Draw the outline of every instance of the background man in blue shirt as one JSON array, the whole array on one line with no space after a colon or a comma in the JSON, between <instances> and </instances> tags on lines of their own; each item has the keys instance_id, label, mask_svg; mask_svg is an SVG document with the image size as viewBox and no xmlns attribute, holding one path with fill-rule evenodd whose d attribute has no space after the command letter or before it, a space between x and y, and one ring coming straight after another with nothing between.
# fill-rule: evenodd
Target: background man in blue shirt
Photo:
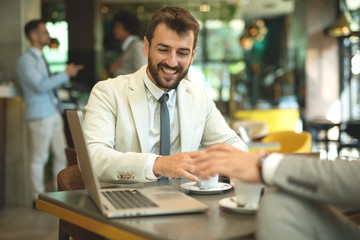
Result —
<instances>
[{"instance_id":1,"label":"background man in blue shirt","mask_svg":"<svg viewBox=\"0 0 360 240\"><path fill-rule=\"evenodd\" d=\"M66 144L63 127L63 122L61 114L61 102L57 95L56 89L77 75L79 70L84 68L82 65L69 64L64 72L59 73L55 75L51 75L46 61L42 53L43 46L49 45L51 40L44 21L40 20L34 20L29 22L25 26L25 34L30 41L31 47L19 58L16 69L25 102L25 117L27 126L29 131L30 141L31 175L33 198L37 198L37 194L45 191L44 180L44 168L49 156L49 150L50 146L54 156L53 167L54 184L56 180L57 173L66 166L66 157L64 151Z\"/></svg>"}]
</instances>

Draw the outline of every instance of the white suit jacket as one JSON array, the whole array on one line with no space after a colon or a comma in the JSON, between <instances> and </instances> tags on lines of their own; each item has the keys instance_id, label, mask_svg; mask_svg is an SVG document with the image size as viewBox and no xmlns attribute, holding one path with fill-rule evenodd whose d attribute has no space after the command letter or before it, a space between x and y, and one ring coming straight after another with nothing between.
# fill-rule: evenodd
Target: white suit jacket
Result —
<instances>
[{"instance_id":1,"label":"white suit jacket","mask_svg":"<svg viewBox=\"0 0 360 240\"><path fill-rule=\"evenodd\" d=\"M85 108L86 112L84 121L85 131L87 138L89 151L97 173L101 181L129 181L133 182L146 181L145 174L145 163L149 156L155 154L146 152L148 148L149 120L146 92L143 78L146 71L147 64L134 73L99 82L95 85L91 92L88 103ZM205 148L218 143L226 143L242 149L247 150L247 146L229 127L203 86L196 85L186 80L182 80L176 89L180 130L180 138L181 152L197 151L201 145Z\"/></svg>"}]
</instances>

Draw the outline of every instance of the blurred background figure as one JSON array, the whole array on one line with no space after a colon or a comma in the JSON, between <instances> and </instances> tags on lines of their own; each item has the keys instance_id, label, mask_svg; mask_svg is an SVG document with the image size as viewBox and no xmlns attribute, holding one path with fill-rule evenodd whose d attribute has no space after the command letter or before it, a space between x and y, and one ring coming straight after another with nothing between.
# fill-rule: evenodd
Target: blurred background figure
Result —
<instances>
[{"instance_id":1,"label":"blurred background figure","mask_svg":"<svg viewBox=\"0 0 360 240\"><path fill-rule=\"evenodd\" d=\"M113 31L115 39L122 42L121 49L121 53L119 58L116 62L111 64L109 68L109 73L112 78L118 75L128 74L134 72L147 63L147 60L143 53L143 42L140 36L142 34L142 30L140 21L137 16L129 12L121 11L114 16L113 21L114 26Z\"/></svg>"},{"instance_id":2,"label":"blurred background figure","mask_svg":"<svg viewBox=\"0 0 360 240\"><path fill-rule=\"evenodd\" d=\"M54 185L56 182L57 173L66 166L66 158L64 150L66 146L63 124L63 120L61 114L62 110L61 101L58 96L57 89L62 85L77 75L79 70L84 69L83 65L68 64L64 71L54 75L50 73L49 66L43 55L43 47L51 45L51 39L44 21L40 20L34 20L29 22L25 26L25 33L30 42L31 46L18 60L16 69L26 106L25 109L25 118L30 138L29 144L30 144L31 173L30 173L32 185L33 200L37 199L37 194L45 192L44 177L44 169L49 157L49 148L51 148L54 157L53 166Z\"/></svg>"}]
</instances>

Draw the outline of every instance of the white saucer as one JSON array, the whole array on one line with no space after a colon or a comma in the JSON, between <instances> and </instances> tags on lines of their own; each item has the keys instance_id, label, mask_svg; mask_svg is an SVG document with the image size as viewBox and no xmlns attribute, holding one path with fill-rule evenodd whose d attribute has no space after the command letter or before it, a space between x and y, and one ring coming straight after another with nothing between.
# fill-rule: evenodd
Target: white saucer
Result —
<instances>
[{"instance_id":1,"label":"white saucer","mask_svg":"<svg viewBox=\"0 0 360 240\"><path fill-rule=\"evenodd\" d=\"M245 213L249 214L249 213L253 214L254 213L258 210L258 206L254 207L248 207L238 206L237 202L236 197L230 197L226 198L219 200L218 204L222 207L227 209L233 212L240 213Z\"/></svg>"},{"instance_id":2,"label":"white saucer","mask_svg":"<svg viewBox=\"0 0 360 240\"><path fill-rule=\"evenodd\" d=\"M191 193L202 194L215 194L223 192L223 191L231 189L232 187L230 184L221 182L218 182L218 184L216 187L208 189L201 189L197 186L197 182L189 182L181 184L181 188L182 188L191 192Z\"/></svg>"}]
</instances>

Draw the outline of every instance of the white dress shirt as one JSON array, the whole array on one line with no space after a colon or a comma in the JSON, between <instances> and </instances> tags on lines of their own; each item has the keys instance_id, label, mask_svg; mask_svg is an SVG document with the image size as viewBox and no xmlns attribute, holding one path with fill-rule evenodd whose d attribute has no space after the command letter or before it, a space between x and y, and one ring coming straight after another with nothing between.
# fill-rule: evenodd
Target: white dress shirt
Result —
<instances>
[{"instance_id":1,"label":"white dress shirt","mask_svg":"<svg viewBox=\"0 0 360 240\"><path fill-rule=\"evenodd\" d=\"M160 104L157 100L163 95L164 91L157 87L149 78L145 71L144 82L146 87L146 91L150 122L149 127L148 152L158 154L160 153ZM169 97L167 104L170 120L170 154L179 153L180 151L180 140L179 121L177 104L176 97L176 92L173 88L172 90L168 91ZM151 179L157 179L153 172L153 166L156 158L160 155L149 157L149 158L146 164L146 178L150 180Z\"/></svg>"},{"instance_id":2,"label":"white dress shirt","mask_svg":"<svg viewBox=\"0 0 360 240\"><path fill-rule=\"evenodd\" d=\"M42 71L47 74L47 65L44 59L43 58L43 52L39 49L34 47L30 47L30 49L29 50L31 54L34 54L34 58L35 57L37 58L39 62L41 62L42 67Z\"/></svg>"},{"instance_id":3,"label":"white dress shirt","mask_svg":"<svg viewBox=\"0 0 360 240\"><path fill-rule=\"evenodd\" d=\"M262 169L262 174L264 183L270 186L274 185L273 184L273 182L274 176L278 166L282 160L283 158L283 154L276 153L272 153L264 159Z\"/></svg>"},{"instance_id":4,"label":"white dress shirt","mask_svg":"<svg viewBox=\"0 0 360 240\"><path fill-rule=\"evenodd\" d=\"M30 54L33 54L34 58L35 56L41 64L42 66L42 72L46 73L44 74L46 75L50 75L48 76L49 78L51 77L51 73L49 69L48 68L48 63L44 61L46 61L42 51L39 49L34 47L30 47L30 51L29 49ZM59 99L53 93L52 100L53 101L55 106L57 106L59 103ZM53 91L55 94L56 89L54 89Z\"/></svg>"}]
</instances>

